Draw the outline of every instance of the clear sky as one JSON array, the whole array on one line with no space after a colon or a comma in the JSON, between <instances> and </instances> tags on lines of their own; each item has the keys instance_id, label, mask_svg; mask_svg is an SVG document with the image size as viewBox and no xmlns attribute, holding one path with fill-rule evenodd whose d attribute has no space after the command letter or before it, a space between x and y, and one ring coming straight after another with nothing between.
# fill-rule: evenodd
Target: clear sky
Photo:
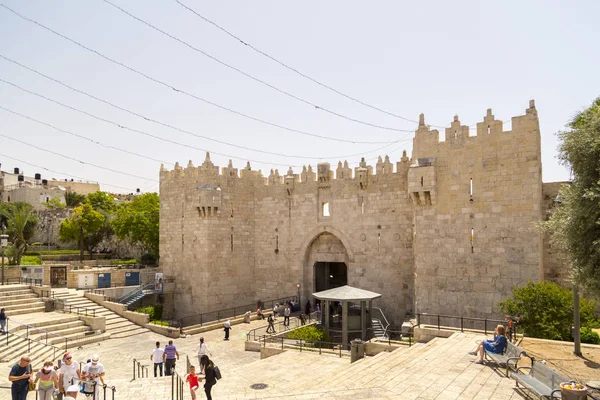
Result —
<instances>
[{"instance_id":1,"label":"clear sky","mask_svg":"<svg viewBox=\"0 0 600 400\"><path fill-rule=\"evenodd\" d=\"M77 112L0 82L0 106L91 140L64 133L0 109L0 161L4 171L19 167L29 175L39 172L47 179L82 178L101 182L102 189L123 192L157 190L160 162L201 165L208 149L215 165L226 166L229 159L241 170L249 159L253 169L262 169L265 176L275 167L283 175L291 165L297 173L303 165L329 161L334 169L340 159L355 167L362 155L374 166L377 155L389 155L392 162L398 161L404 148L410 154L415 124L360 105L303 78L255 52L171 0L110 0L130 13L226 63L310 103L291 98L245 76L152 29L101 0L0 0L1 4L119 62L192 95L251 116L300 131L347 141L380 142L371 144L348 143L294 133L228 112L156 83L104 59L0 7L0 55L123 108L180 129L176 130L144 119L92 99L0 58L0 79L123 126L154 136L140 134ZM600 4L597 0L571 2L557 1L370 1L217 1L179 0L248 43L317 80L373 106L415 121L422 112L428 124L446 126L457 113L462 123L470 125L482 120L489 107L497 118L506 121L525 112L529 99L535 99L541 124L544 182L567 180L570 173L556 160L557 134L573 114L590 104L600 93L600 52L598 48ZM332 115L312 105L367 123L410 132L377 128ZM45 152L8 138L20 140L50 151ZM114 149L116 147L154 159L143 158ZM242 146L238 147L210 141L206 137ZM138 176L126 176L90 164ZM59 153L75 159L67 159L51 153ZM275 155L240 148L248 147Z\"/></svg>"}]
</instances>

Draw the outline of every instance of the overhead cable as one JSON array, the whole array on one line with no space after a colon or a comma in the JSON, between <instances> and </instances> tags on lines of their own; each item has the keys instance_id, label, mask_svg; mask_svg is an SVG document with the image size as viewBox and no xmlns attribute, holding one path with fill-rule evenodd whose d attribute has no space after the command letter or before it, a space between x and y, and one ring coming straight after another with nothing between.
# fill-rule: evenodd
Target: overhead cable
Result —
<instances>
[{"instance_id":1,"label":"overhead cable","mask_svg":"<svg viewBox=\"0 0 600 400\"><path fill-rule=\"evenodd\" d=\"M117 170L111 168L80 160L73 157L58 153L44 148L0 133L0 137L4 137L5 138L25 145L51 154L56 155L69 160L75 161L81 164L90 166L108 171L119 174L132 177L149 181L158 182L158 180L153 179Z\"/></svg>"},{"instance_id":2,"label":"overhead cable","mask_svg":"<svg viewBox=\"0 0 600 400\"><path fill-rule=\"evenodd\" d=\"M2 157L16 161L39 169L58 174L65 176L69 176L80 180L89 182L91 180L62 172L52 170L42 166L38 165L19 159L0 153L0 157ZM104 186L108 186L135 192L137 190L129 188L102 182L94 182Z\"/></svg>"},{"instance_id":3,"label":"overhead cable","mask_svg":"<svg viewBox=\"0 0 600 400\"><path fill-rule=\"evenodd\" d=\"M168 88L174 91L195 99L202 102L223 110L263 124L271 126L291 132L319 138L326 140L356 144L386 144L390 141L361 141L335 138L323 135L288 127L283 125L265 120L224 106L178 88L158 79L154 78L147 74L107 56L102 53L91 48L36 21L26 17L18 13L9 7L0 3L0 6L11 12L18 17L60 37L114 64L122 67L153 82ZM413 133L415 130L398 130L402 132Z\"/></svg>"},{"instance_id":4,"label":"overhead cable","mask_svg":"<svg viewBox=\"0 0 600 400\"><path fill-rule=\"evenodd\" d=\"M106 3L132 18L158 32L170 38L199 53L223 66L235 71L250 79L255 81L263 85L284 95L314 108L347 120L353 122L379 129L401 132L406 132L406 130L384 126L357 119L334 111L314 103L275 86L236 67L223 61L186 41L175 36L161 29L141 18L136 16L124 9L108 0L100 0Z\"/></svg>"},{"instance_id":5,"label":"overhead cable","mask_svg":"<svg viewBox=\"0 0 600 400\"><path fill-rule=\"evenodd\" d=\"M187 134L194 137L211 141L233 147L270 155L313 160L318 159L337 159L357 156L365 153L360 153L347 155L326 157L320 157L293 155L275 152L271 152L231 143L195 133L161 121L152 118L130 110L86 92L73 87L55 78L49 76L39 71L24 65L1 54L0 58L19 66L56 83L74 92L81 94L112 107L128 113L144 120ZM395 141L389 142L385 145L369 152L379 151L399 142L410 140L413 138L403 138Z\"/></svg>"},{"instance_id":6,"label":"overhead cable","mask_svg":"<svg viewBox=\"0 0 600 400\"><path fill-rule=\"evenodd\" d=\"M304 78L318 85L359 104L393 117L401 119L405 121L418 124L418 120L411 119L403 116L370 104L342 92L304 73L269 54L259 49L245 40L237 36L228 30L196 11L179 0L173 0L179 5L206 22L212 25L226 34L252 50ZM443 128L443 126L430 125L430 126Z\"/></svg>"}]
</instances>

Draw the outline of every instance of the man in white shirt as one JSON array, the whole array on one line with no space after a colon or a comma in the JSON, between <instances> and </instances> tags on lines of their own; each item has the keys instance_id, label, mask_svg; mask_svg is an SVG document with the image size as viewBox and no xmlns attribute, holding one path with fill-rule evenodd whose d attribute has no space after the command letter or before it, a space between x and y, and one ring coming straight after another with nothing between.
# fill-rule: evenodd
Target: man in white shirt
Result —
<instances>
[{"instance_id":1,"label":"man in white shirt","mask_svg":"<svg viewBox=\"0 0 600 400\"><path fill-rule=\"evenodd\" d=\"M205 355L210 355L212 358L212 354L209 350L205 342L203 337L202 337L198 340L200 340L199 344L196 347L194 351L196 354L198 358L198 365L201 366L201 362L200 361L202 356Z\"/></svg>"},{"instance_id":2,"label":"man in white shirt","mask_svg":"<svg viewBox=\"0 0 600 400\"><path fill-rule=\"evenodd\" d=\"M65 393L70 386L77 385L81 379L80 371L78 362L72 360L72 356L68 353L66 353L62 360L61 366L58 371L59 377L59 390L60 394L59 398L62 398L63 393Z\"/></svg>"},{"instance_id":3,"label":"man in white shirt","mask_svg":"<svg viewBox=\"0 0 600 400\"><path fill-rule=\"evenodd\" d=\"M105 373L103 365L99 361L99 355L94 355L89 363L84 366L82 376L87 382L91 381L95 381L94 389L95 387L95 398L98 399L101 385L104 385L104 377ZM85 390L89 393L91 391Z\"/></svg>"},{"instance_id":4,"label":"man in white shirt","mask_svg":"<svg viewBox=\"0 0 600 400\"><path fill-rule=\"evenodd\" d=\"M154 376L156 379L157 375L157 369L160 369L160 375L162 378L163 374L163 357L164 349L160 348L160 342L156 342L156 347L152 352L150 358L150 360L154 362Z\"/></svg>"},{"instance_id":5,"label":"man in white shirt","mask_svg":"<svg viewBox=\"0 0 600 400\"><path fill-rule=\"evenodd\" d=\"M286 305L286 306L284 310L284 324L285 326L289 326L290 320L291 311L290 313L290 307Z\"/></svg>"}]
</instances>

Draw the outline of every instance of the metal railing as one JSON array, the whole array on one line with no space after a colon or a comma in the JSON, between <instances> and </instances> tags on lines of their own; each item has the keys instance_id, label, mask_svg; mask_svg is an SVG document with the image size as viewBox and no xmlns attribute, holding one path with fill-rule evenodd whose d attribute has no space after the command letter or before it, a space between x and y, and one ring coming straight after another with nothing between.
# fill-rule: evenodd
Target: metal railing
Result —
<instances>
[{"instance_id":1,"label":"metal railing","mask_svg":"<svg viewBox=\"0 0 600 400\"><path fill-rule=\"evenodd\" d=\"M184 400L184 388L185 380L179 375L174 366L171 370L171 400Z\"/></svg>"},{"instance_id":2,"label":"metal railing","mask_svg":"<svg viewBox=\"0 0 600 400\"><path fill-rule=\"evenodd\" d=\"M286 331L293 329L299 328L307 324L320 323L316 319L316 312L314 312L309 315L309 317L303 325L301 318L297 316L290 317L290 325L284 325L284 320L279 320L276 322L274 322L275 333ZM246 337L247 341L254 340L252 341L261 340L265 336L270 336L270 332L266 332L268 328L268 324L251 330L247 333ZM265 317L265 323L267 320Z\"/></svg>"},{"instance_id":3,"label":"metal railing","mask_svg":"<svg viewBox=\"0 0 600 400\"><path fill-rule=\"evenodd\" d=\"M339 357L350 356L350 351L351 345L332 342L316 341L309 341L301 339L289 339L281 337L277 337L263 336L260 342L264 348L269 344L275 344L282 349L293 349L303 351L317 352L320 354L332 354L339 355Z\"/></svg>"},{"instance_id":4,"label":"metal railing","mask_svg":"<svg viewBox=\"0 0 600 400\"><path fill-rule=\"evenodd\" d=\"M104 289L88 288L89 289L85 289L84 292L92 293L94 294L103 295L105 294L105 290Z\"/></svg>"},{"instance_id":5,"label":"metal railing","mask_svg":"<svg viewBox=\"0 0 600 400\"><path fill-rule=\"evenodd\" d=\"M50 337L52 342L53 339L60 341L64 340L65 344L64 350L67 351L69 347L69 338L63 336L40 328L19 322L11 318L9 319L7 317L6 326L6 331L11 335L25 339L29 341L28 346L29 350L32 341L39 343L46 346L51 346L57 349L60 348L52 345L53 344L48 344L48 338ZM29 335L34 335L41 332L44 339L43 343L38 339L31 339ZM17 323L17 328L13 328L10 332L8 328L9 320L12 321L13 324ZM25 329L25 336L19 335L13 332L23 330L21 329ZM8 344L8 335L7 336L7 346Z\"/></svg>"},{"instance_id":6,"label":"metal railing","mask_svg":"<svg viewBox=\"0 0 600 400\"><path fill-rule=\"evenodd\" d=\"M216 311L203 313L180 318L171 326L186 327L196 325L202 325L206 323L224 320L243 316L248 311L252 311L254 314L257 307L257 303L254 303ZM276 303L282 305L289 301L296 299L296 296L289 296L284 298L262 301L263 308L273 308ZM282 309L280 314L284 313Z\"/></svg>"},{"instance_id":7,"label":"metal railing","mask_svg":"<svg viewBox=\"0 0 600 400\"><path fill-rule=\"evenodd\" d=\"M6 339L6 348L8 349L10 337L24 339L27 343L27 352L30 353L31 352L32 342L40 345L44 348L51 348L53 352L53 358L51 359L56 359L56 355L61 353L63 350L59 347L52 344L48 344L48 335L63 338L65 339L65 352L67 349L68 343L68 339L56 334L37 328L33 327L29 325L23 324L7 318L6 323L5 331ZM25 326L26 331L26 335L24 336L16 334L9 329L9 320L21 326ZM43 342L40 338L36 339L28 337L33 330L41 331L45 333Z\"/></svg>"},{"instance_id":8,"label":"metal railing","mask_svg":"<svg viewBox=\"0 0 600 400\"><path fill-rule=\"evenodd\" d=\"M149 367L146 365L142 364L134 358L133 361L133 377L132 381L136 379L137 378L148 378L149 374ZM137 376L136 373L136 369L137 371Z\"/></svg>"},{"instance_id":9,"label":"metal railing","mask_svg":"<svg viewBox=\"0 0 600 400\"><path fill-rule=\"evenodd\" d=\"M480 323L483 322L483 331L487 336L488 328L488 322L497 324L501 324L505 323L505 320L471 317L445 315L422 313L416 313L417 321L416 325L418 328L421 324L438 326L436 327L439 331L441 326L448 326L457 328L460 327L460 331L464 332L465 327L464 325L465 321L468 322ZM446 325L442 324L442 319L456 321L458 321L458 326L452 325ZM434 323L427 323L422 321L422 319L434 319ZM468 329L476 329L475 327Z\"/></svg>"},{"instance_id":10,"label":"metal railing","mask_svg":"<svg viewBox=\"0 0 600 400\"><path fill-rule=\"evenodd\" d=\"M20 277L22 278L19 278L19 283L24 284L36 286L42 286L43 284L43 279L39 279L27 278Z\"/></svg>"},{"instance_id":11,"label":"metal railing","mask_svg":"<svg viewBox=\"0 0 600 400\"><path fill-rule=\"evenodd\" d=\"M394 343L398 342L403 343L407 342L410 348L414 343L413 334L405 332L404 334L401 330L397 330L387 329L388 334L386 338L380 337L376 338L378 343L385 343L387 342L390 347ZM370 339L374 338L374 332L373 328L367 328L367 334Z\"/></svg>"},{"instance_id":12,"label":"metal railing","mask_svg":"<svg viewBox=\"0 0 600 400\"><path fill-rule=\"evenodd\" d=\"M74 306L61 301L57 303L56 311L61 311L67 313L73 313L86 316L95 317L96 315L96 310L84 307Z\"/></svg>"},{"instance_id":13,"label":"metal railing","mask_svg":"<svg viewBox=\"0 0 600 400\"><path fill-rule=\"evenodd\" d=\"M119 297L116 301L116 302L121 303L126 303L130 300L133 299L146 291L151 292L155 292L154 288L154 284L152 283L153 284L148 284L143 286L135 287L137 288Z\"/></svg>"}]
</instances>

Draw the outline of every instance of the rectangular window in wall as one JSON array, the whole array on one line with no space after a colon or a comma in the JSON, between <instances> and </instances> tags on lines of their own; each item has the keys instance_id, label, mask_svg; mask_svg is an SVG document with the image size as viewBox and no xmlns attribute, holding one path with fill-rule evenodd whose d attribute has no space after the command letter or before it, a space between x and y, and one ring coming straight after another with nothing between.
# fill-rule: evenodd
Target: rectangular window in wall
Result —
<instances>
[{"instance_id":1,"label":"rectangular window in wall","mask_svg":"<svg viewBox=\"0 0 600 400\"><path fill-rule=\"evenodd\" d=\"M327 217L331 216L330 215L329 202L323 202L322 205L322 216Z\"/></svg>"}]
</instances>

